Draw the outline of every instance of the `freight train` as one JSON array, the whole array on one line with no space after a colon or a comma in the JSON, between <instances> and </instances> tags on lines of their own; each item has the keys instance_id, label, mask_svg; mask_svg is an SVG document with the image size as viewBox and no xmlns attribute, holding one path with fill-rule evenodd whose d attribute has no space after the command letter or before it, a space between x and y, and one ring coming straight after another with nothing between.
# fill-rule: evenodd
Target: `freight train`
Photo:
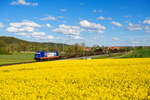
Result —
<instances>
[{"instance_id":1,"label":"freight train","mask_svg":"<svg viewBox=\"0 0 150 100\"><path fill-rule=\"evenodd\" d=\"M52 52L36 51L38 52L35 52L35 57L33 58L37 61L51 60L55 59L59 59L60 57L58 51Z\"/></svg>"}]
</instances>

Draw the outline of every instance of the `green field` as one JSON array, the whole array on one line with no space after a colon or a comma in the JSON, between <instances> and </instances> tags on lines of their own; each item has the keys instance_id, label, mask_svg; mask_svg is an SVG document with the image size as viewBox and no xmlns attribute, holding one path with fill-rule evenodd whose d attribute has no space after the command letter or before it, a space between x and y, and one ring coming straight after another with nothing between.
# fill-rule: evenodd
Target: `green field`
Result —
<instances>
[{"instance_id":1,"label":"green field","mask_svg":"<svg viewBox=\"0 0 150 100\"><path fill-rule=\"evenodd\" d=\"M149 58L150 56L150 48L143 48L139 49L136 49L126 55L125 55L120 58Z\"/></svg>"},{"instance_id":2,"label":"green field","mask_svg":"<svg viewBox=\"0 0 150 100\"><path fill-rule=\"evenodd\" d=\"M139 48L141 49L136 49L132 51L124 53L118 53L109 55L101 56L94 57L91 59L100 59L115 58L149 58L150 56L150 48ZM21 62L34 61L34 53L13 53L15 54L7 55L0 55L0 65L5 64L17 63Z\"/></svg>"},{"instance_id":3,"label":"green field","mask_svg":"<svg viewBox=\"0 0 150 100\"><path fill-rule=\"evenodd\" d=\"M124 54L125 53L117 53L115 54L107 55L94 57L91 59L102 59L109 58L113 58L118 57Z\"/></svg>"},{"instance_id":4,"label":"green field","mask_svg":"<svg viewBox=\"0 0 150 100\"><path fill-rule=\"evenodd\" d=\"M22 62L33 61L34 59L34 54L32 53L13 53L15 54L7 55L0 55L0 65L4 64L17 63Z\"/></svg>"},{"instance_id":5,"label":"green field","mask_svg":"<svg viewBox=\"0 0 150 100\"><path fill-rule=\"evenodd\" d=\"M101 56L94 57L91 59L99 59L112 58L150 58L150 48L146 47L148 48L145 48L135 49L129 52L118 53L109 55Z\"/></svg>"}]
</instances>

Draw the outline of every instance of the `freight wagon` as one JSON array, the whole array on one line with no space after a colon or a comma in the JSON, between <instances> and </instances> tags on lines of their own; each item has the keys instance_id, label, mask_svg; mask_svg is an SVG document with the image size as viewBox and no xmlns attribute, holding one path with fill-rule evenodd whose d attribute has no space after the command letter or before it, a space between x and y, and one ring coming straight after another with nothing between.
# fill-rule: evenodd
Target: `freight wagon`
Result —
<instances>
[{"instance_id":1,"label":"freight wagon","mask_svg":"<svg viewBox=\"0 0 150 100\"><path fill-rule=\"evenodd\" d=\"M33 58L37 61L50 60L55 59L59 59L60 57L58 51L54 52L46 52L42 51L38 51L36 52L35 53L35 57Z\"/></svg>"}]
</instances>

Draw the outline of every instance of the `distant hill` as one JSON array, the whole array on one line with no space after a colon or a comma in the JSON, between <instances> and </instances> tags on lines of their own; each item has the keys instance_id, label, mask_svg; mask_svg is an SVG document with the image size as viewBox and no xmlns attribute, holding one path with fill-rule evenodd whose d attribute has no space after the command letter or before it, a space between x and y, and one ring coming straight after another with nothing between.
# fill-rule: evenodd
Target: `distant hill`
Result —
<instances>
[{"instance_id":1,"label":"distant hill","mask_svg":"<svg viewBox=\"0 0 150 100\"><path fill-rule=\"evenodd\" d=\"M11 37L1 36L0 39L1 40L5 42L7 44L17 43L22 42L27 43L27 41L23 40L13 37Z\"/></svg>"},{"instance_id":2,"label":"distant hill","mask_svg":"<svg viewBox=\"0 0 150 100\"><path fill-rule=\"evenodd\" d=\"M4 41L6 44L19 43L23 42L22 43L36 44L42 44L55 45L63 45L62 43L58 43L44 42L40 43L42 42L34 42L23 40L13 37L0 36L0 40ZM66 45L67 45L67 44L63 44ZM69 46L70 45L68 45L68 46Z\"/></svg>"},{"instance_id":3,"label":"distant hill","mask_svg":"<svg viewBox=\"0 0 150 100\"><path fill-rule=\"evenodd\" d=\"M13 37L0 36L0 41L4 41L2 42L6 43L4 44L8 46L9 50L14 51L35 51L40 50L55 51L56 49L60 49L59 50L63 48L64 46L66 47L70 46L70 45L59 43L44 42L40 43L42 42L34 42L23 40Z\"/></svg>"}]
</instances>

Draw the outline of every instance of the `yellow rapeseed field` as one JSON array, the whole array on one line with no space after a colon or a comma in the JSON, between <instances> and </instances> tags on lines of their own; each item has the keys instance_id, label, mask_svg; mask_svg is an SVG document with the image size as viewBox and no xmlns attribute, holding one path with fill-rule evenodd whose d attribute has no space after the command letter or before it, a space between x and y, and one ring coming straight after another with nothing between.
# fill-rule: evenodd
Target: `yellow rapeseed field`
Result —
<instances>
[{"instance_id":1,"label":"yellow rapeseed field","mask_svg":"<svg viewBox=\"0 0 150 100\"><path fill-rule=\"evenodd\" d=\"M85 100L89 99L94 100L124 100L128 99L133 100L142 99L146 100L150 100L150 58L138 58L134 59L112 59L90 60L67 60L57 61L41 62L29 64L14 65L12 66L0 67L0 100L55 100L59 99L66 100Z\"/></svg>"}]
</instances>

